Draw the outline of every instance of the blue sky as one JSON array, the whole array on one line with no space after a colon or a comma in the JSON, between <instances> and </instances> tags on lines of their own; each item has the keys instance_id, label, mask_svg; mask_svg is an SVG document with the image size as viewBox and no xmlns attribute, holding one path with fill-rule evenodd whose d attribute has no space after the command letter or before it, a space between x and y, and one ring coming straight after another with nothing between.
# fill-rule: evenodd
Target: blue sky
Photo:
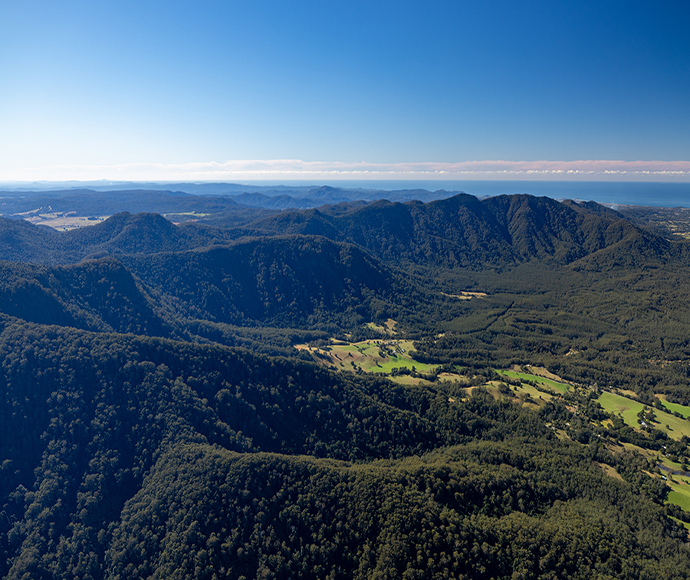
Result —
<instances>
[{"instance_id":1,"label":"blue sky","mask_svg":"<svg viewBox=\"0 0 690 580\"><path fill-rule=\"evenodd\" d=\"M649 2L463 1L436 2L280 1L72 1L0 0L0 180L69 179L197 179L412 178L641 179L690 181L690 5L686 0Z\"/></svg>"}]
</instances>

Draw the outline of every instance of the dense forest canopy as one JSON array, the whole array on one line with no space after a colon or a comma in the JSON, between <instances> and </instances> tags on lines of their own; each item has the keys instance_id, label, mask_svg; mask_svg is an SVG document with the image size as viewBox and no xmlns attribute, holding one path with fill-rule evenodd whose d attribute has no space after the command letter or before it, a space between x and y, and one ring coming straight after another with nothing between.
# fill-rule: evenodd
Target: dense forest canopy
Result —
<instances>
[{"instance_id":1,"label":"dense forest canopy","mask_svg":"<svg viewBox=\"0 0 690 580\"><path fill-rule=\"evenodd\" d=\"M206 217L190 198L179 196L198 220L177 225L155 213L119 213L88 227L61 232L15 219L0 218L0 576L8 578L206 578L688 578L690 557L686 523L690 521L690 497L684 505L690 426L690 284L688 243L660 227L658 212L647 221L594 204L518 195L481 199L462 194L438 200L354 202L297 210L251 212L236 200L205 201ZM141 197L162 205L170 198L154 193ZM312 199L337 195L335 191L309 190ZM609 407L613 401L628 401L629 409Z\"/></svg>"}]
</instances>

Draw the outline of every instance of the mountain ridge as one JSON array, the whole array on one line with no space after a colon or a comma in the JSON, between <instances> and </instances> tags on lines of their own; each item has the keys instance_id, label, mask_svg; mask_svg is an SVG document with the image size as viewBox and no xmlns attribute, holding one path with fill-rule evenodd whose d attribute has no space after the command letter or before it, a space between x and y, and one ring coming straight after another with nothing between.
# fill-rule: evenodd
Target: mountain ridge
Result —
<instances>
[{"instance_id":1,"label":"mountain ridge","mask_svg":"<svg viewBox=\"0 0 690 580\"><path fill-rule=\"evenodd\" d=\"M50 255L53 263L67 263L108 254L150 253L190 249L228 242L244 237L262 237L290 234L323 236L334 241L356 244L381 260L390 264L401 260L407 263L448 268L507 267L535 259L548 261L556 265L566 265L607 247L613 248L625 238L636 239L626 250L653 257L654 253L646 246L657 246L657 254L665 247L670 259L683 254L658 235L643 231L615 212L590 203L584 205L524 195L499 196L482 200L463 194L427 203L379 201L362 206L348 206L337 212L334 206L297 211L283 211L245 225L226 228L193 223L176 226L154 214L118 214L97 225L61 233L35 230L28 226L0 219L0 260L35 261Z\"/></svg>"},{"instance_id":2,"label":"mountain ridge","mask_svg":"<svg viewBox=\"0 0 690 580\"><path fill-rule=\"evenodd\" d=\"M420 265L433 265L447 268L464 267L474 268L504 267L536 259L546 260L555 265L566 265L589 254L620 242L626 236L639 237L640 251L645 243L661 243L661 239L636 227L619 214L592 204L582 205L526 195L499 196L481 200L463 193L449 198L424 204L419 202L393 203L382 200L339 215L330 216L316 209L305 212L287 212L249 224L245 229L250 235L271 235L280 232L323 235L333 239L357 244L385 262L403 261Z\"/></svg>"}]
</instances>

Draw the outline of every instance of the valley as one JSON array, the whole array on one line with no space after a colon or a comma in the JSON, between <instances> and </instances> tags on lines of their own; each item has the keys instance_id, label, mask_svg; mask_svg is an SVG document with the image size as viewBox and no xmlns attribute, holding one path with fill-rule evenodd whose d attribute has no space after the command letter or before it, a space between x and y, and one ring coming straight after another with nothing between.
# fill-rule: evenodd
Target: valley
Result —
<instances>
[{"instance_id":1,"label":"valley","mask_svg":"<svg viewBox=\"0 0 690 580\"><path fill-rule=\"evenodd\" d=\"M91 215L112 216L65 232L17 219L0 218L0 576L7 578L357 578L686 578L690 563L690 304L690 247L682 235L659 226L669 216L661 210L618 212L597 204L519 195L480 199L464 194L419 200L356 200L332 189L293 190L291 199L332 200L334 204L275 209L239 203L267 204L258 190L233 199L156 191L52 195L56 217L77 202Z\"/></svg>"},{"instance_id":2,"label":"valley","mask_svg":"<svg viewBox=\"0 0 690 580\"><path fill-rule=\"evenodd\" d=\"M690 451L687 447L690 436L690 406L669 403L663 394L654 394L654 405L644 404L633 391L599 391L568 383L544 368L514 365L510 370L492 369L495 375L489 379L458 369L445 369L440 365L421 364L408 355L413 348L412 341L389 339L373 339L355 343L333 340L320 346L296 345L297 350L310 353L316 362L328 368L347 372L384 374L395 383L403 385L432 385L438 381L446 381L457 385L461 390L460 400L469 398L476 389L483 389L498 401L508 401L528 409L542 410L551 405L559 404L566 407L568 415L578 418L578 431L574 430L570 421L549 423L562 437L574 440L582 439L589 429L588 438L598 437L601 444L614 454L624 450L633 451L649 461L650 477L665 482L671 489L667 501L690 513L690 473L685 462L690 463ZM611 417L618 418L629 428L641 435L651 431L655 433L653 440L635 438L642 446L627 441L620 447L620 424L616 425ZM666 454L667 446L660 442L668 439L681 442L680 456ZM682 524L690 530L690 516ZM393 321L389 321L388 327L393 327ZM612 473L620 478L614 468ZM458 398L449 398L452 403Z\"/></svg>"}]
</instances>

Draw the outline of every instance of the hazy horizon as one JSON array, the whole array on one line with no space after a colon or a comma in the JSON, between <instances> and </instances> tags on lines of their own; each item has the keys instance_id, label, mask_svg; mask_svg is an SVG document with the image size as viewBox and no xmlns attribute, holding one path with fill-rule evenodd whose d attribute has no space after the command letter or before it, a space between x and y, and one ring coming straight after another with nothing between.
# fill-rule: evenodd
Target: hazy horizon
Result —
<instances>
[{"instance_id":1,"label":"hazy horizon","mask_svg":"<svg viewBox=\"0 0 690 580\"><path fill-rule=\"evenodd\" d=\"M0 191L52 191L95 188L100 192L137 189L149 187L160 190L169 185L178 188L182 186L227 185L236 188L246 186L250 190L260 187L269 188L265 193L273 195L290 188L315 188L326 186L337 188L386 192L421 189L432 193L444 190L448 192L462 192L482 198L505 194L524 194L582 201L593 201L609 205L627 205L669 207L690 207L690 183L668 182L558 181L492 180L330 180L326 181L300 180L259 180L239 182L137 182L100 180L96 181L40 182L0 182ZM238 195L241 190L222 192L217 189L200 191L195 187L182 188L184 192L205 195ZM366 199L374 199L370 194ZM271 192L270 188L279 188Z\"/></svg>"}]
</instances>

